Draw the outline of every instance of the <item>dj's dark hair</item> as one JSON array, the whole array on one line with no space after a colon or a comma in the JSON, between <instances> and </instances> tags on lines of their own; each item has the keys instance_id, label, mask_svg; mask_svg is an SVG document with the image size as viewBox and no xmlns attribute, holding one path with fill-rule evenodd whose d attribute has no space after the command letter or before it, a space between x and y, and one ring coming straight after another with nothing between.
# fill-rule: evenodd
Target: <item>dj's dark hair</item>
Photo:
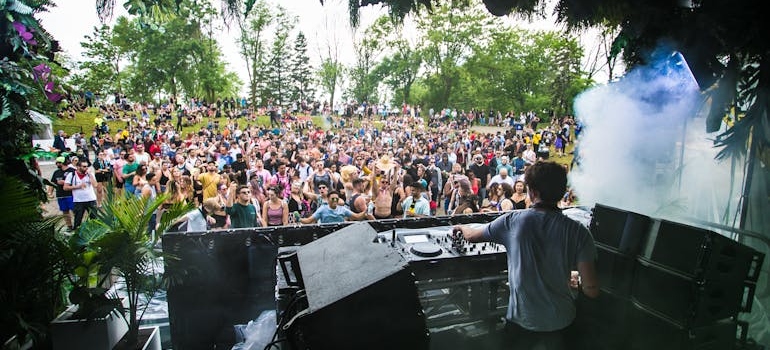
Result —
<instances>
[{"instance_id":1,"label":"dj's dark hair","mask_svg":"<svg viewBox=\"0 0 770 350\"><path fill-rule=\"evenodd\" d=\"M557 203L562 197L566 191L567 177L566 171L562 165L551 161L545 162L538 162L528 167L525 172L525 177L526 185L532 190L538 192L541 200L548 203Z\"/></svg>"}]
</instances>

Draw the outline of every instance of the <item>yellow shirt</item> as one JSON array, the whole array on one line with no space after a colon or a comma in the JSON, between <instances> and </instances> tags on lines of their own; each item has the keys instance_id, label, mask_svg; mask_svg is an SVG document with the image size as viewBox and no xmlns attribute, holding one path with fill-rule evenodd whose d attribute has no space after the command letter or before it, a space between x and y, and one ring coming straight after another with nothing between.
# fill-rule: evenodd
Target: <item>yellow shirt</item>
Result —
<instances>
[{"instance_id":1,"label":"yellow shirt","mask_svg":"<svg viewBox=\"0 0 770 350\"><path fill-rule=\"evenodd\" d=\"M217 196L217 191L221 176L217 173L207 172L199 176L199 179L203 188L203 199L213 198Z\"/></svg>"}]
</instances>

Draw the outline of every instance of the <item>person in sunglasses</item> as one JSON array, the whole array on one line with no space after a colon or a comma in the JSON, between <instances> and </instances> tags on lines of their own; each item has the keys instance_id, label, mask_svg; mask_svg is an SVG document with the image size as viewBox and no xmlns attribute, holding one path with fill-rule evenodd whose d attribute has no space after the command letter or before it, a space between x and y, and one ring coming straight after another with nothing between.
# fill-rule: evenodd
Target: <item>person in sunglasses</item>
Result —
<instances>
[{"instance_id":1,"label":"person in sunglasses","mask_svg":"<svg viewBox=\"0 0 770 350\"><path fill-rule=\"evenodd\" d=\"M247 185L239 185L233 181L230 186L230 193L227 197L225 212L230 216L231 228L263 227L261 212L258 201L254 200L251 195L251 191Z\"/></svg>"},{"instance_id":2,"label":"person in sunglasses","mask_svg":"<svg viewBox=\"0 0 770 350\"><path fill-rule=\"evenodd\" d=\"M358 213L353 213L351 210L344 206L340 205L340 194L334 190L328 193L328 202L317 209L311 217L299 219L302 224L311 224L316 222L321 223L330 223L343 222L347 220L353 221L369 219L374 221L374 217L365 211Z\"/></svg>"}]
</instances>

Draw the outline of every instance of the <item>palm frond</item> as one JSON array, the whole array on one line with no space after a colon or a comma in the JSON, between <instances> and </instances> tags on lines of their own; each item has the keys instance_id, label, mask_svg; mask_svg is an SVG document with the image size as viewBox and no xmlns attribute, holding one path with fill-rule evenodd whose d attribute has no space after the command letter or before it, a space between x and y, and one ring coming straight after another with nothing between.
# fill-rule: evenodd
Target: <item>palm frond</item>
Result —
<instances>
[{"instance_id":1,"label":"palm frond","mask_svg":"<svg viewBox=\"0 0 770 350\"><path fill-rule=\"evenodd\" d=\"M32 338L38 345L44 339L46 326L63 305L61 271L65 268L61 252L66 250L64 241L55 228L58 222L58 217L43 218L39 209L39 203L31 191L25 187L19 179L5 175L0 175L0 191L3 191L3 201L0 201L0 208L4 214L0 219L0 225L4 228L0 232L0 279L4 282L0 286L0 322L3 326L0 335L4 339L16 334L20 339Z\"/></svg>"}]
</instances>

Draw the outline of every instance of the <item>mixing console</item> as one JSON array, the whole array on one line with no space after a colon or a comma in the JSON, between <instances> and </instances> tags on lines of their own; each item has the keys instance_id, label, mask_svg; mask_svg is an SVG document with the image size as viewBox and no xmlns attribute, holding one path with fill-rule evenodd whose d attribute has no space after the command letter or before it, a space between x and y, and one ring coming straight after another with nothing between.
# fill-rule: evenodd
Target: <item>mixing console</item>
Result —
<instances>
[{"instance_id":1,"label":"mixing console","mask_svg":"<svg viewBox=\"0 0 770 350\"><path fill-rule=\"evenodd\" d=\"M396 229L379 233L376 242L388 244L399 252L407 261L431 260L495 254L505 254L505 248L501 245L489 242L475 243L466 242L461 236L454 235L450 226L423 229Z\"/></svg>"}]
</instances>

